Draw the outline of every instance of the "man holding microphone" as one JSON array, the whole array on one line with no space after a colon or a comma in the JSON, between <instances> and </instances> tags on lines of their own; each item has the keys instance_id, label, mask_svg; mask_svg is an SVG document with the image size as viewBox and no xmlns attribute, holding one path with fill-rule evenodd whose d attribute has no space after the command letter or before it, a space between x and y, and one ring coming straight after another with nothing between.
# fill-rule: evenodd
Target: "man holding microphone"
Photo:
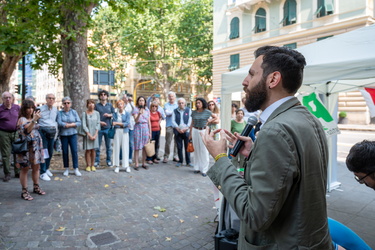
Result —
<instances>
[{"instance_id":1,"label":"man holding microphone","mask_svg":"<svg viewBox=\"0 0 375 250\"><path fill-rule=\"evenodd\" d=\"M328 152L325 134L320 123L294 96L302 83L305 58L299 52L284 47L264 46L255 51L255 60L242 84L246 93L246 108L250 113L259 109L263 111L259 118L263 125L254 144L249 138L223 130L210 131L206 129L203 140L208 150L216 162L207 173L213 182L223 194L240 219L239 249L321 249L334 249L328 229L327 216L326 195ZM246 142L239 152L248 158L243 178L239 174L227 156L227 140L235 145L238 139ZM214 141L214 135L220 131L221 137L219 141Z\"/></svg>"}]
</instances>

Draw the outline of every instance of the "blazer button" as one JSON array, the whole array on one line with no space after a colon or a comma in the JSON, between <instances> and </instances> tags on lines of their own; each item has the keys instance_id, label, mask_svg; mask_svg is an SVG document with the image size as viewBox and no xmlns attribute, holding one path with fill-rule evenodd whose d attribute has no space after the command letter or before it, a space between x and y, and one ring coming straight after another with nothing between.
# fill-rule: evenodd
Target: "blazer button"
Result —
<instances>
[{"instance_id":1,"label":"blazer button","mask_svg":"<svg viewBox=\"0 0 375 250\"><path fill-rule=\"evenodd\" d=\"M217 187L220 191L221 187L219 184Z\"/></svg>"}]
</instances>

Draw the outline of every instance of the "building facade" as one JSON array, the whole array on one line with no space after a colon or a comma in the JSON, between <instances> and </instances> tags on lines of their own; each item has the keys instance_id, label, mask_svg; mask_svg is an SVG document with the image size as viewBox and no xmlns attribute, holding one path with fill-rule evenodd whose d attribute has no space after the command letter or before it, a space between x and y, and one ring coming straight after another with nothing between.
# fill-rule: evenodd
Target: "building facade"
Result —
<instances>
[{"instance_id":1,"label":"building facade","mask_svg":"<svg viewBox=\"0 0 375 250\"><path fill-rule=\"evenodd\" d=\"M220 97L221 91L221 74L228 72L252 63L254 59L253 52L259 47L266 45L286 46L293 49L374 23L374 0L368 0L253 0L214 0L214 29L213 62L213 96ZM363 98L357 91L353 93L341 93L339 99L339 111L347 111L349 120L364 124L369 122L368 110Z\"/></svg>"}]
</instances>

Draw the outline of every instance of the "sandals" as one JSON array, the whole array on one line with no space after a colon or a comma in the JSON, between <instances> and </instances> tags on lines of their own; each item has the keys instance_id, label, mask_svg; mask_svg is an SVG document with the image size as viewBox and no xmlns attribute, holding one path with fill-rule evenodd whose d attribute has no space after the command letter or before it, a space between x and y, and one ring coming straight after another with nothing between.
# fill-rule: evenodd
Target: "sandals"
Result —
<instances>
[{"instance_id":1,"label":"sandals","mask_svg":"<svg viewBox=\"0 0 375 250\"><path fill-rule=\"evenodd\" d=\"M142 165L142 169L143 168L147 170L148 170L149 166L147 165Z\"/></svg>"},{"instance_id":2,"label":"sandals","mask_svg":"<svg viewBox=\"0 0 375 250\"><path fill-rule=\"evenodd\" d=\"M34 187L33 192L39 195L44 195L47 193L42 190L41 189L39 186L39 184L34 184Z\"/></svg>"},{"instance_id":3,"label":"sandals","mask_svg":"<svg viewBox=\"0 0 375 250\"><path fill-rule=\"evenodd\" d=\"M152 162L151 160L146 162L151 165L153 164L153 161Z\"/></svg>"},{"instance_id":4,"label":"sandals","mask_svg":"<svg viewBox=\"0 0 375 250\"><path fill-rule=\"evenodd\" d=\"M155 164L159 164L159 161L155 159L153 162Z\"/></svg>"},{"instance_id":5,"label":"sandals","mask_svg":"<svg viewBox=\"0 0 375 250\"><path fill-rule=\"evenodd\" d=\"M33 200L33 198L29 193L27 189L28 188L22 188L21 198L25 200L29 201Z\"/></svg>"},{"instance_id":6,"label":"sandals","mask_svg":"<svg viewBox=\"0 0 375 250\"><path fill-rule=\"evenodd\" d=\"M139 171L139 167L136 165L133 167L135 171Z\"/></svg>"}]
</instances>

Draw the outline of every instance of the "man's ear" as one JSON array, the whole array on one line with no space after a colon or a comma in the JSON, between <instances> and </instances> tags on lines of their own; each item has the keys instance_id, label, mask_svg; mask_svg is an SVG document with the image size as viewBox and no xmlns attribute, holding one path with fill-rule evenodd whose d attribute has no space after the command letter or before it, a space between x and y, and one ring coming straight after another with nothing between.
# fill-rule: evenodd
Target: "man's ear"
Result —
<instances>
[{"instance_id":1,"label":"man's ear","mask_svg":"<svg viewBox=\"0 0 375 250\"><path fill-rule=\"evenodd\" d=\"M280 82L281 84L281 78L282 80L281 73L277 71L274 72L269 74L268 77L268 85L269 89L275 88Z\"/></svg>"}]
</instances>

